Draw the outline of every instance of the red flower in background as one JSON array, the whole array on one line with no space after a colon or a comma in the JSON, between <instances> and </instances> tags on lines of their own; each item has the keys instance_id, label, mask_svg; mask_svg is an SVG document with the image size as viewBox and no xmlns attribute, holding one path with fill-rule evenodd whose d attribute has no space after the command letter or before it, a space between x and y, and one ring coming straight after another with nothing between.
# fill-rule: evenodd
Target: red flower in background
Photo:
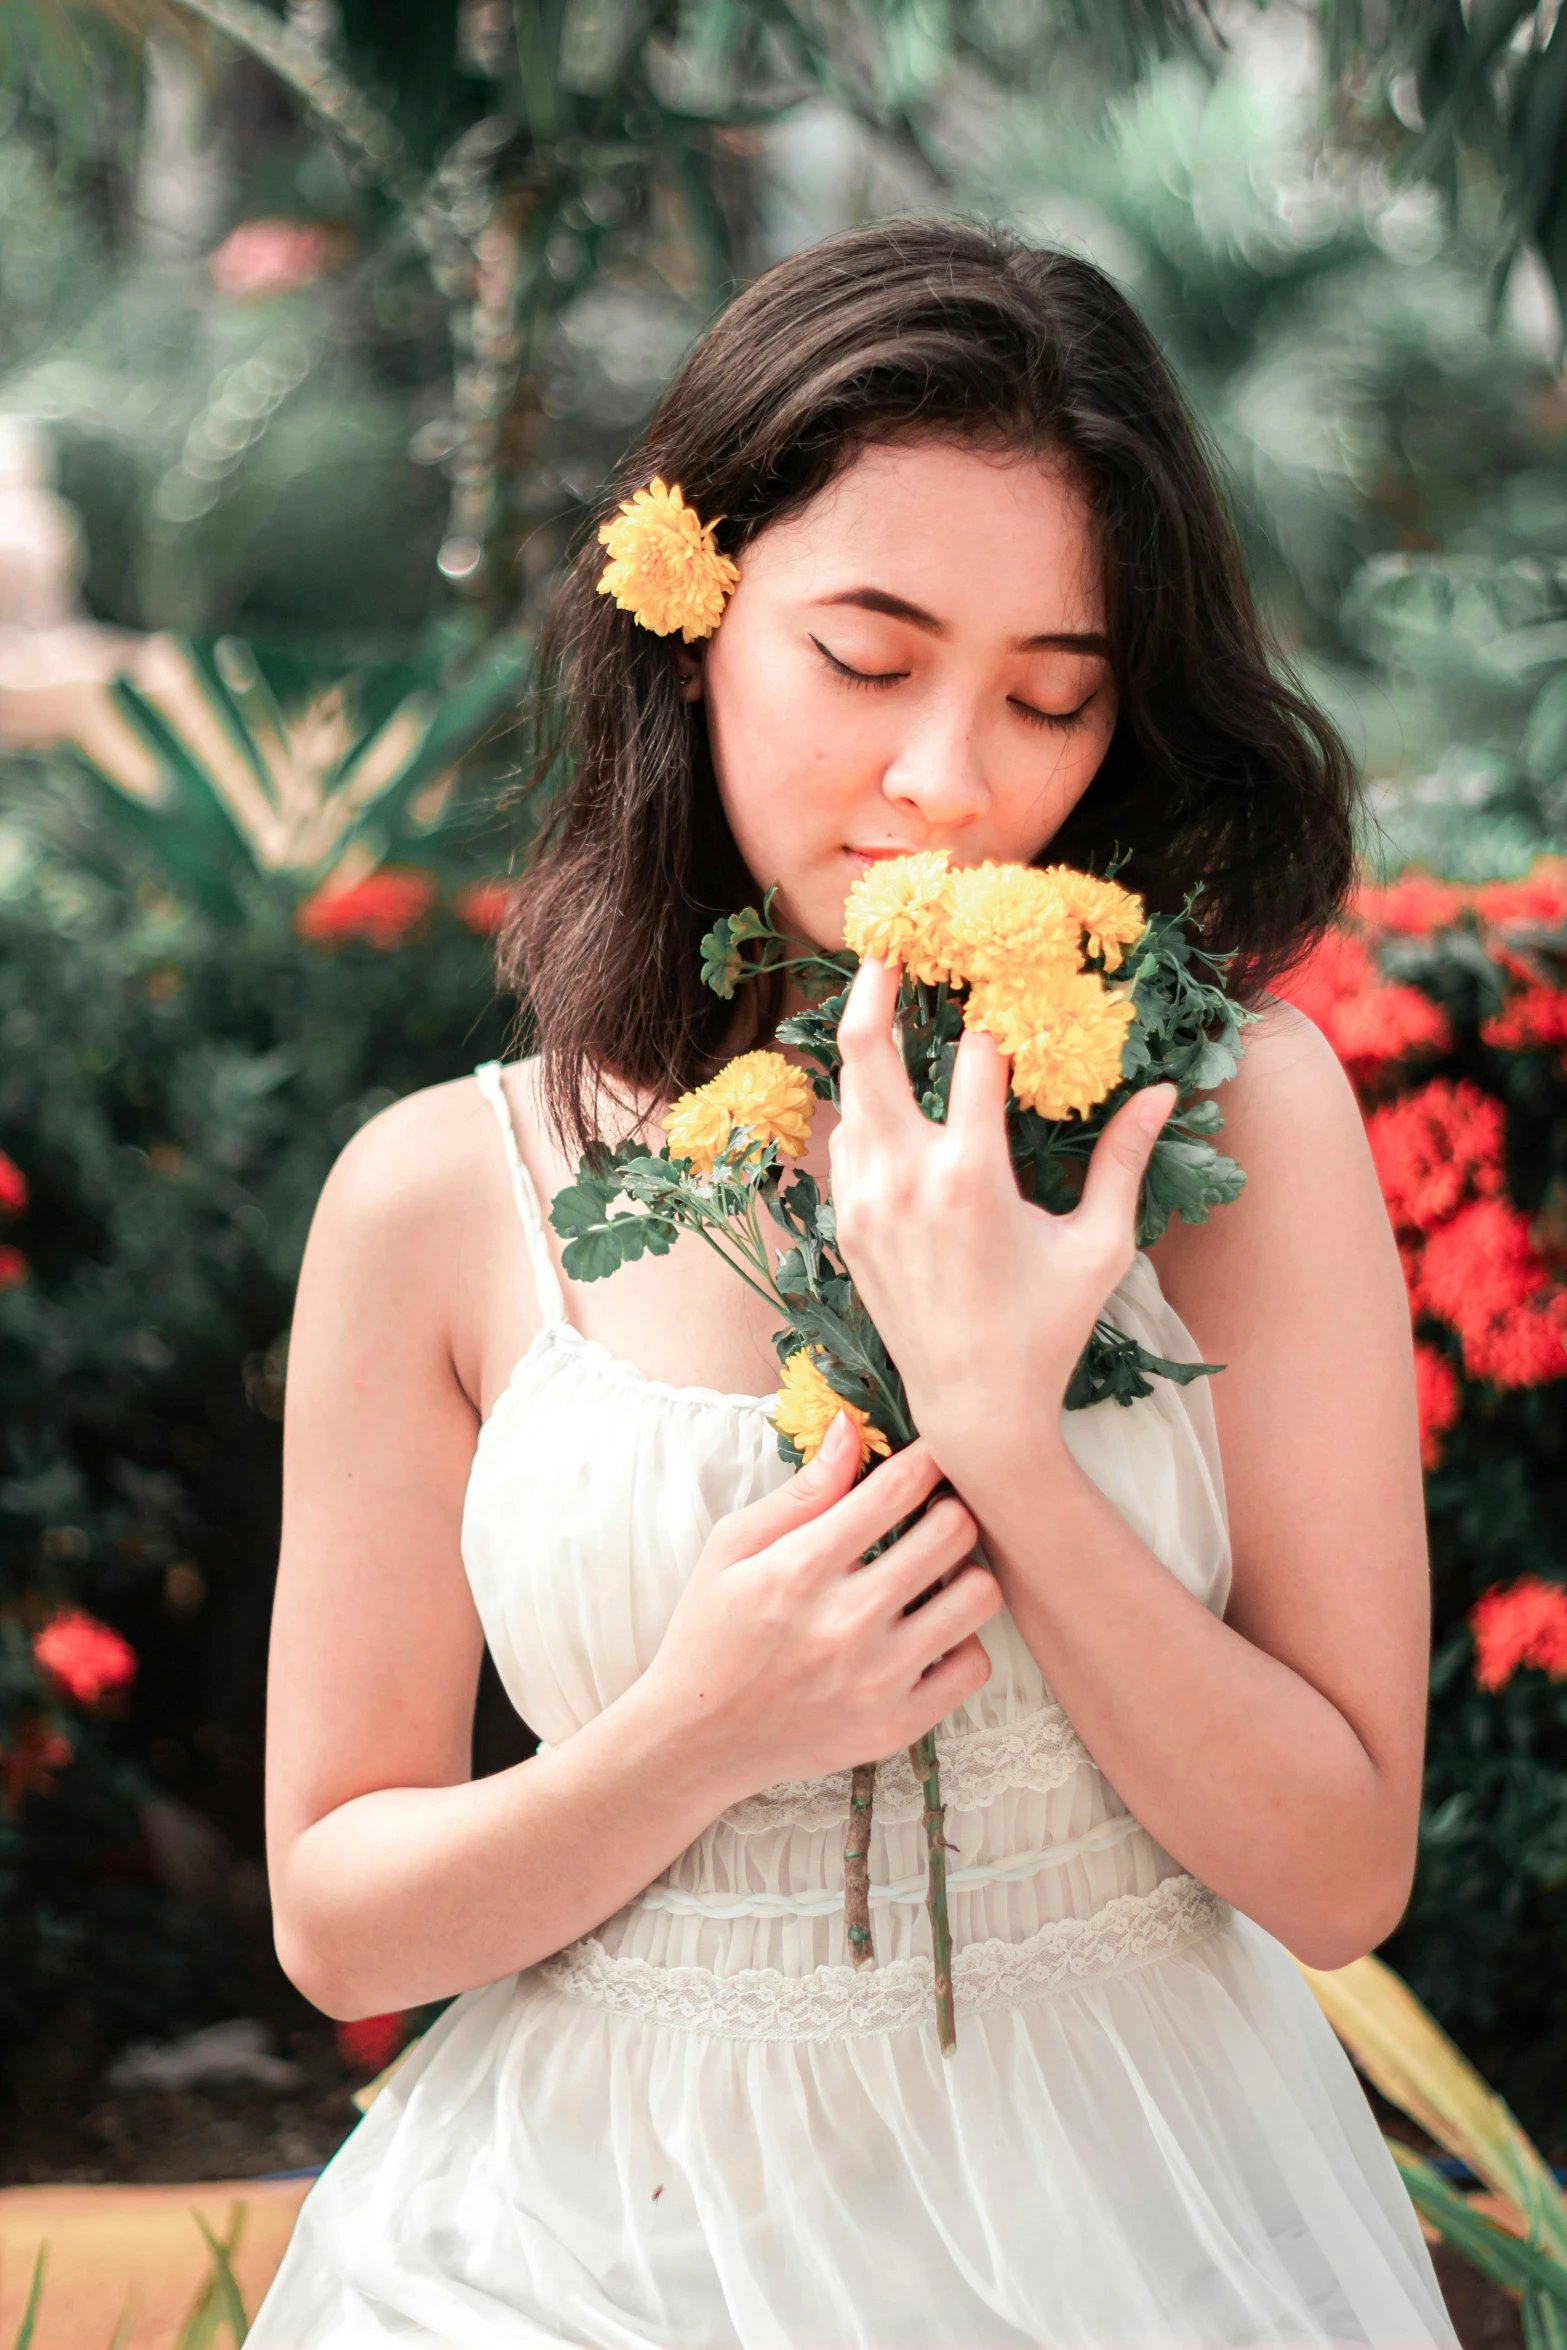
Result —
<instances>
[{"instance_id":1,"label":"red flower in background","mask_svg":"<svg viewBox=\"0 0 1567 2350\"><path fill-rule=\"evenodd\" d=\"M1497 1049L1517 1051L1547 1048L1567 1048L1567 990L1531 976L1524 988L1505 1002L1501 1011L1482 1024L1481 1041Z\"/></svg>"},{"instance_id":2,"label":"red flower in background","mask_svg":"<svg viewBox=\"0 0 1567 2350\"><path fill-rule=\"evenodd\" d=\"M350 234L340 225L272 217L241 222L208 256L208 269L216 289L232 298L254 300L291 292L322 277L347 257L353 243Z\"/></svg>"},{"instance_id":3,"label":"red flower in background","mask_svg":"<svg viewBox=\"0 0 1567 2350\"><path fill-rule=\"evenodd\" d=\"M0 1293L19 1286L28 1278L29 1262L23 1252L8 1244L0 1244Z\"/></svg>"},{"instance_id":4,"label":"red flower in background","mask_svg":"<svg viewBox=\"0 0 1567 2350\"><path fill-rule=\"evenodd\" d=\"M1473 904L1484 922L1497 930L1524 927L1555 928L1567 925L1567 856L1540 857L1528 875L1520 879L1483 884L1473 892Z\"/></svg>"},{"instance_id":5,"label":"red flower in background","mask_svg":"<svg viewBox=\"0 0 1567 2350\"><path fill-rule=\"evenodd\" d=\"M1395 1225L1426 1233L1452 1215L1470 1197L1496 1195L1502 1188L1505 1123L1502 1105L1468 1082L1435 1081L1372 1112L1367 1121L1367 1135L1382 1192Z\"/></svg>"},{"instance_id":6,"label":"red flower in background","mask_svg":"<svg viewBox=\"0 0 1567 2350\"><path fill-rule=\"evenodd\" d=\"M0 1216L13 1217L22 1213L28 1205L29 1191L25 1176L5 1152L0 1151Z\"/></svg>"},{"instance_id":7,"label":"red flower in background","mask_svg":"<svg viewBox=\"0 0 1567 2350\"><path fill-rule=\"evenodd\" d=\"M492 937L498 933L512 905L515 892L513 883L497 880L477 883L460 892L454 903L459 917L467 927L481 937Z\"/></svg>"},{"instance_id":8,"label":"red flower in background","mask_svg":"<svg viewBox=\"0 0 1567 2350\"><path fill-rule=\"evenodd\" d=\"M80 1705L94 1705L102 1696L123 1689L134 1678L137 1668L136 1654L118 1633L81 1610L66 1610L55 1616L33 1640L33 1655L66 1695Z\"/></svg>"},{"instance_id":9,"label":"red flower in background","mask_svg":"<svg viewBox=\"0 0 1567 2350\"><path fill-rule=\"evenodd\" d=\"M297 935L313 944L330 948L358 939L383 950L392 950L408 942L426 918L437 898L434 878L415 869L384 867L356 883L335 886L331 879L299 905L294 916Z\"/></svg>"},{"instance_id":10,"label":"red flower in background","mask_svg":"<svg viewBox=\"0 0 1567 2350\"><path fill-rule=\"evenodd\" d=\"M1453 926L1468 908L1472 897L1471 891L1414 870L1385 885L1361 883L1351 904L1351 917L1371 930L1422 937Z\"/></svg>"},{"instance_id":11,"label":"red flower in background","mask_svg":"<svg viewBox=\"0 0 1567 2350\"><path fill-rule=\"evenodd\" d=\"M1567 1588L1528 1576L1506 1589L1496 1588L1484 1594L1468 1614L1476 1651L1475 1678L1482 1690L1500 1690L1521 1666L1533 1666L1557 1678L1567 1677Z\"/></svg>"},{"instance_id":12,"label":"red flower in background","mask_svg":"<svg viewBox=\"0 0 1567 2350\"><path fill-rule=\"evenodd\" d=\"M1447 1323L1461 1336L1466 1374L1509 1388L1532 1387L1567 1375L1567 1293L1552 1286L1523 1214L1500 1198L1473 1201L1428 1238L1421 1263L1420 1298L1425 1309Z\"/></svg>"},{"instance_id":13,"label":"red flower in background","mask_svg":"<svg viewBox=\"0 0 1567 2350\"><path fill-rule=\"evenodd\" d=\"M1458 1381L1452 1365L1446 1356L1431 1345L1418 1341L1413 1350L1422 1465L1428 1470L1440 1466L1443 1449L1441 1439L1457 1421L1460 1405Z\"/></svg>"},{"instance_id":14,"label":"red flower in background","mask_svg":"<svg viewBox=\"0 0 1567 2350\"><path fill-rule=\"evenodd\" d=\"M344 2064L352 2070L372 2075L384 2070L404 2045L408 2036L408 2016L399 2012L336 2023L334 2034L337 2049Z\"/></svg>"},{"instance_id":15,"label":"red flower in background","mask_svg":"<svg viewBox=\"0 0 1567 2350\"><path fill-rule=\"evenodd\" d=\"M0 1748L0 1810L10 1819L19 1816L26 1793L33 1792L46 1795L53 1792L55 1772L68 1766L75 1752L67 1737L37 1721L26 1724L9 1748Z\"/></svg>"},{"instance_id":16,"label":"red flower in background","mask_svg":"<svg viewBox=\"0 0 1567 2350\"><path fill-rule=\"evenodd\" d=\"M1343 931L1331 931L1325 936L1309 958L1281 984L1280 993L1317 1024L1358 1085L1372 1081L1395 1063L1415 1053L1447 1050L1453 1040L1444 1011L1417 988L1383 980L1366 942Z\"/></svg>"}]
</instances>

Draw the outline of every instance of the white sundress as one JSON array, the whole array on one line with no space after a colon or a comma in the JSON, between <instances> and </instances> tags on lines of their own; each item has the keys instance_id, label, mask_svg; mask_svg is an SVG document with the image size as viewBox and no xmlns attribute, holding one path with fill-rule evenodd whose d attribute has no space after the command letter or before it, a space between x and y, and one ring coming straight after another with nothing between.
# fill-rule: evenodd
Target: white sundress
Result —
<instances>
[{"instance_id":1,"label":"white sundress","mask_svg":"<svg viewBox=\"0 0 1567 2350\"><path fill-rule=\"evenodd\" d=\"M734 1805L637 1899L558 1955L457 1999L413 2052L315 2185L249 2338L251 2350L559 2350L1207 2350L1316 2345L1457 2346L1413 2211L1349 2064L1283 1946L1196 1881L1125 1811L1004 1612L983 1629L993 1677L938 1733L951 1862L958 2050L944 2060L934 2034L919 1795L904 1758L880 1769L871 1855L876 1969L848 1966L841 1893L848 1776L777 1785ZM494 1063L477 1073L499 1120L545 1322L478 1435L462 1524L463 1557L485 1633L511 1700L547 1742L559 1745L648 1668L684 1581L716 1521L784 1480L766 1399L652 1380L571 1325ZM1207 1388L1159 1384L1148 1399L1067 1415L1071 1451L1175 1577L1218 1613L1227 1598L1230 1551ZM1111 1304L1117 1324L1168 1356L1193 1350L1142 1255Z\"/></svg>"}]
</instances>

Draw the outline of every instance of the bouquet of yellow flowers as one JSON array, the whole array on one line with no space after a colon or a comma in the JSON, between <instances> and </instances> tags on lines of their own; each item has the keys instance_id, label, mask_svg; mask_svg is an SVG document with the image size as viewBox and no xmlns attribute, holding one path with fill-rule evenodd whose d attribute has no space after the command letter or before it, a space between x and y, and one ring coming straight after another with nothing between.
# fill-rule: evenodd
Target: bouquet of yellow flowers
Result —
<instances>
[{"instance_id":1,"label":"bouquet of yellow flowers","mask_svg":"<svg viewBox=\"0 0 1567 2350\"><path fill-rule=\"evenodd\" d=\"M589 1154L550 1208L570 1275L588 1281L694 1230L778 1311L782 1376L773 1416L781 1455L797 1466L813 1457L840 1409L859 1430L862 1467L915 1439L903 1384L839 1254L832 1204L808 1172L787 1166L805 1152L818 1099L838 1104L838 1026L860 956L900 966L896 1026L905 1067L926 1116L945 1118L958 1042L966 1025L987 1029L1011 1058L1006 1117L1012 1161L1024 1194L1046 1210L1072 1207L1097 1133L1133 1090L1173 1081L1178 1101L1154 1148L1143 1187L1137 1245L1151 1245L1174 1214L1195 1222L1239 1193L1245 1176L1212 1142L1223 1120L1210 1091L1235 1072L1248 1013L1224 993L1225 960L1200 946L1189 906L1179 915L1152 915L1118 882L1062 867L952 866L945 851L878 861L851 888L845 910L846 952L794 954L772 920L772 897L721 920L702 942L704 979L723 999L763 971L792 970L806 1002L776 1033L802 1060L768 1049L744 1052L671 1106L662 1123L668 1141L655 1156L637 1139ZM1066 1392L1068 1410L1146 1396L1154 1376L1185 1383L1217 1367L1155 1357L1105 1317L1097 1324ZM938 2030L944 2053L955 2045L940 1778L933 1730L909 1750L922 1787ZM853 1770L845 1854L845 1929L855 1965L875 1964L867 1869L876 1762ZM764 1210L788 1239L775 1265L762 1221Z\"/></svg>"}]
</instances>

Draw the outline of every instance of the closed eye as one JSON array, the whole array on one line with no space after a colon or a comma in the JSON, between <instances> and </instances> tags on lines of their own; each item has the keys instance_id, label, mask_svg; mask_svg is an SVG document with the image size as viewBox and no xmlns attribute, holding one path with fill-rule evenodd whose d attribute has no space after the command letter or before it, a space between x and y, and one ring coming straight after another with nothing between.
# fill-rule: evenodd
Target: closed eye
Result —
<instances>
[{"instance_id":1,"label":"closed eye","mask_svg":"<svg viewBox=\"0 0 1567 2350\"><path fill-rule=\"evenodd\" d=\"M906 671L868 672L856 669L839 659L812 634L811 641L835 675L856 686L885 689L903 680L910 674Z\"/></svg>"},{"instance_id":2,"label":"closed eye","mask_svg":"<svg viewBox=\"0 0 1567 2350\"><path fill-rule=\"evenodd\" d=\"M1096 696L1092 691L1078 706L1065 712L1043 711L1015 697L1010 698L1010 706L1029 723L1036 726L1051 726L1064 729L1073 725L1081 718Z\"/></svg>"}]
</instances>

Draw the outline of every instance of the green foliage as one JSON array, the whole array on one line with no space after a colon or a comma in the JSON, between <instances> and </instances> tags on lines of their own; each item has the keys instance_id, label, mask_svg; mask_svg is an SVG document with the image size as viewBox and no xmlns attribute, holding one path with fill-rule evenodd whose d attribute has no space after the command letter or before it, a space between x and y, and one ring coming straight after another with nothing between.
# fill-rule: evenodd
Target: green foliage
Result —
<instances>
[{"instance_id":1,"label":"green foliage","mask_svg":"<svg viewBox=\"0 0 1567 2350\"><path fill-rule=\"evenodd\" d=\"M223 2236L215 2235L200 2212L190 2214L208 2247L211 2265L182 2328L173 2350L208 2350L226 2328L237 2348L247 2339L249 2320L233 2265L248 2209L244 2201L232 2205ZM29 2350L35 2335L47 2265L48 2243L43 2242L36 2253L28 2294L12 2350ZM134 2305L129 2295L105 2350L123 2350L134 2322Z\"/></svg>"},{"instance_id":2,"label":"green foliage","mask_svg":"<svg viewBox=\"0 0 1567 2350\"><path fill-rule=\"evenodd\" d=\"M298 886L322 880L348 856L376 862L389 855L437 860L472 833L472 811L445 787L458 760L518 697L529 665L526 642L510 632L494 637L469 675L444 685L435 663L381 662L343 679L313 677L310 665L230 639L170 648L156 692L122 677L110 689L124 726L118 760L101 726L77 755L96 791L97 812L132 841L178 890L215 915L237 918L257 872L280 879L290 901ZM91 862L89 841L78 839L77 856ZM113 855L96 861L112 882ZM434 786L439 805L423 807Z\"/></svg>"},{"instance_id":3,"label":"green foliage","mask_svg":"<svg viewBox=\"0 0 1567 2350\"><path fill-rule=\"evenodd\" d=\"M0 2040L25 2038L64 1999L88 1996L106 2033L156 2030L221 2005L233 1973L214 1922L163 1891L149 1873L139 1809L173 1765L150 1766L149 1750L180 1761L177 1791L216 1808L247 1850L258 1850L262 1661L279 1520L279 1418L294 1281L315 1200L334 1154L365 1119L403 1093L456 1075L505 1047L487 947L439 908L416 953L349 942L330 954L297 938L281 894L254 881L240 922L219 920L173 898L154 876L120 889L41 859L0 894L0 1143L26 1175L32 1199L5 1236L28 1257L28 1279L0 1296L0 1750L45 1706L28 1643L55 1606L79 1603L123 1632L142 1661L123 1719L56 1708L47 1718L69 1738L76 1758L0 1824Z\"/></svg>"}]
</instances>

